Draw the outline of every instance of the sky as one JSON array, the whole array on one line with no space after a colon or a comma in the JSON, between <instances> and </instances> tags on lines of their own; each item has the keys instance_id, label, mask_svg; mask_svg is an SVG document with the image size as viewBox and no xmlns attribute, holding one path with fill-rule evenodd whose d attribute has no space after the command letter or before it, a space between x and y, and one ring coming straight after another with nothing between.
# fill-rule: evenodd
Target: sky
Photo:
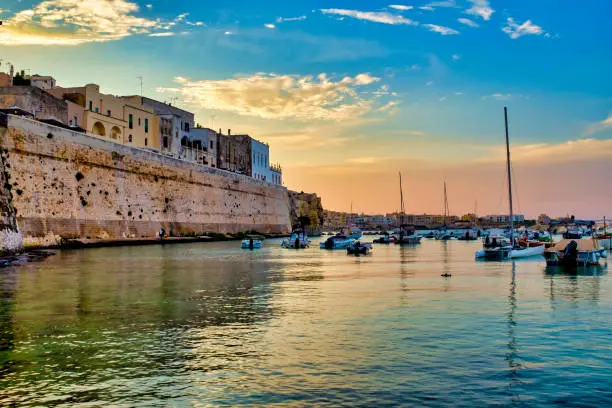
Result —
<instances>
[{"instance_id":1,"label":"sky","mask_svg":"<svg viewBox=\"0 0 612 408\"><path fill-rule=\"evenodd\" d=\"M33 73L53 75L62 87L98 83L104 93L128 95L140 93L140 76L146 96L170 102L194 112L200 125L249 135L270 144L272 162L281 163L287 188L320 194L326 209L372 213L396 212L400 207L398 171L403 174L406 211L410 213L441 213L443 209L443 183L447 184L450 212L459 215L476 211L479 215L507 213L503 107L508 106L515 195L515 211L533 218L542 213L557 216L572 214L580 218L612 217L612 26L608 22L612 7L610 0L459 0L390 2L353 0L327 0L304 2L273 1L51 0L0 0L0 70L7 71L7 62Z\"/></svg>"}]
</instances>

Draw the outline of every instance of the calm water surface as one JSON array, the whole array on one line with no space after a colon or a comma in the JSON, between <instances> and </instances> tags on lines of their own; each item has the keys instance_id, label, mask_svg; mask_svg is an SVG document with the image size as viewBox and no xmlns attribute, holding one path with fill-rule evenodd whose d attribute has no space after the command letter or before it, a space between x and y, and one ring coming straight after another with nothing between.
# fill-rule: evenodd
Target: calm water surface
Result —
<instances>
[{"instance_id":1,"label":"calm water surface","mask_svg":"<svg viewBox=\"0 0 612 408\"><path fill-rule=\"evenodd\" d=\"M247 406L260 405L297 406L552 406L612 406L612 284L605 268L591 269L577 277L546 268L543 260L508 263L477 263L472 258L480 243L426 241L418 247L377 246L372 257L349 257L343 252L319 251L318 246L299 252L279 248L279 241L267 241L263 250L252 252L237 249L240 242L63 251L43 262L0 271L0 406ZM451 273L453 278L441 278L441 273Z\"/></svg>"}]
</instances>

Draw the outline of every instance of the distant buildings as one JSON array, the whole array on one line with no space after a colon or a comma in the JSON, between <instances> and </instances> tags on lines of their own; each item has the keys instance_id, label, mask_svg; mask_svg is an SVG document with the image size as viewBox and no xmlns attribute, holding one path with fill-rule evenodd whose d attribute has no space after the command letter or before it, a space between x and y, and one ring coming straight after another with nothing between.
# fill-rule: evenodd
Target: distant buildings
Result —
<instances>
[{"instance_id":1,"label":"distant buildings","mask_svg":"<svg viewBox=\"0 0 612 408\"><path fill-rule=\"evenodd\" d=\"M493 224L509 224L510 222L510 216L508 215L489 215L485 217L485 220ZM516 223L520 223L525 221L525 215L515 214L513 216L513 222Z\"/></svg>"},{"instance_id":2,"label":"distant buildings","mask_svg":"<svg viewBox=\"0 0 612 408\"><path fill-rule=\"evenodd\" d=\"M16 114L118 143L153 150L172 157L249 176L261 181L282 186L282 168L278 165L270 165L270 146L244 134L232 135L231 130L225 134L195 125L195 114L167 103L141 96L118 96L101 93L99 85L90 84L80 87L60 87L53 77L40 75L26 76L23 71L15 75L13 67L9 74L0 73L0 109L5 113Z\"/></svg>"}]
</instances>

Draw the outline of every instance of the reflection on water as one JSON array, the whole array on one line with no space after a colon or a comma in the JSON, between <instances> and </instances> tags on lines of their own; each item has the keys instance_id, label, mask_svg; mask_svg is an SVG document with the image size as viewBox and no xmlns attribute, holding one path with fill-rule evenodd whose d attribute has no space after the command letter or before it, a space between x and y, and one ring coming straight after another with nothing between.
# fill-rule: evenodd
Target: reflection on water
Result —
<instances>
[{"instance_id":1,"label":"reflection on water","mask_svg":"<svg viewBox=\"0 0 612 408\"><path fill-rule=\"evenodd\" d=\"M261 251L242 251L233 243L63 251L42 263L0 271L0 405L27 406L87 406L332 405L427 405L438 406L587 404L597 406L612 405L612 345L610 281L605 267L576 274L546 268L543 260L496 263L473 262L473 254L479 243L424 241L419 247L377 245L371 257L348 257L343 252L318 250L318 243L303 251L282 250L276 241L268 241Z\"/></svg>"}]
</instances>

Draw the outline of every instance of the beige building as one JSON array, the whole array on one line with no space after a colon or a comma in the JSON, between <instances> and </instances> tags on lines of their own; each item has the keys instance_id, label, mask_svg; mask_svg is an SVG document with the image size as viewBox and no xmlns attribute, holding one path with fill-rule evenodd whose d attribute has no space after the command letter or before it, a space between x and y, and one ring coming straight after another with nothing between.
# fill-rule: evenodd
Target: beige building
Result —
<instances>
[{"instance_id":1,"label":"beige building","mask_svg":"<svg viewBox=\"0 0 612 408\"><path fill-rule=\"evenodd\" d=\"M157 134L158 125L153 110L142 105L141 98L136 96L128 97L120 97L101 93L98 85L90 84L83 87L77 87L69 88L57 87L46 90L57 98L71 102L69 116L70 122L84 128L88 134L102 138L111 139L119 143L141 147L149 147L159 149L159 138ZM82 108L82 120L79 114L79 109L73 105Z\"/></svg>"}]
</instances>

